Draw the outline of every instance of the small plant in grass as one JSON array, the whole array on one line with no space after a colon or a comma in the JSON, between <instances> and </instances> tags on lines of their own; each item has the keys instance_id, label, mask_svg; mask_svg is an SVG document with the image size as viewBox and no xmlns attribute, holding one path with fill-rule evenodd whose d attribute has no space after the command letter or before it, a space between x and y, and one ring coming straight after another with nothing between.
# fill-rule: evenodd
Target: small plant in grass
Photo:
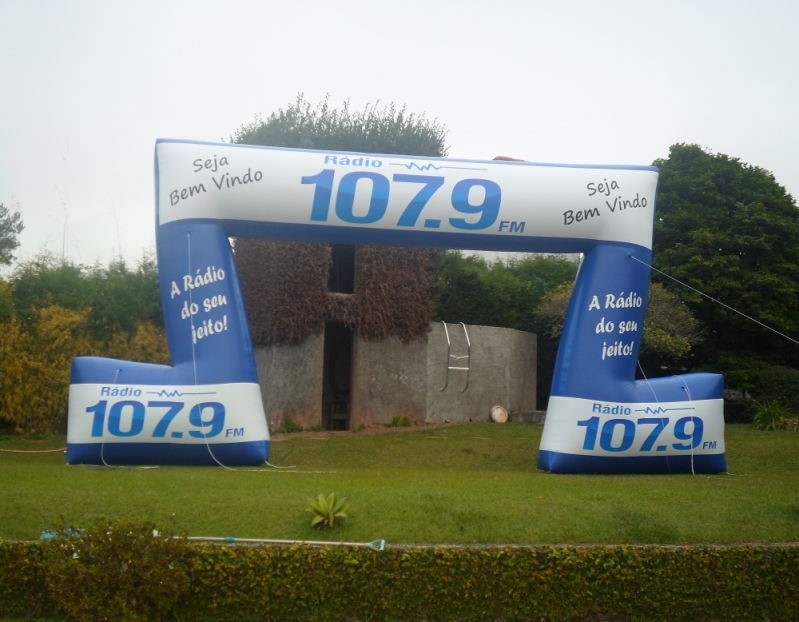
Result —
<instances>
[{"instance_id":1,"label":"small plant in grass","mask_svg":"<svg viewBox=\"0 0 799 622\"><path fill-rule=\"evenodd\" d=\"M762 402L754 401L755 409L753 419L753 426L758 429L767 430L785 429L785 419L790 416L790 412L786 405L777 400L768 402Z\"/></svg>"},{"instance_id":2,"label":"small plant in grass","mask_svg":"<svg viewBox=\"0 0 799 622\"><path fill-rule=\"evenodd\" d=\"M335 492L326 497L321 492L316 500L309 500L310 506L305 510L313 515L311 525L320 529L333 527L336 520L343 521L346 517L346 512L349 508L350 504L346 502L348 497L341 497Z\"/></svg>"},{"instance_id":3,"label":"small plant in grass","mask_svg":"<svg viewBox=\"0 0 799 622\"><path fill-rule=\"evenodd\" d=\"M320 423L318 423L309 428L309 431L316 432L325 430L324 426Z\"/></svg>"},{"instance_id":4,"label":"small plant in grass","mask_svg":"<svg viewBox=\"0 0 799 622\"><path fill-rule=\"evenodd\" d=\"M389 427L410 427L411 423L409 418L407 416L402 418L395 416L389 424L385 424Z\"/></svg>"},{"instance_id":5,"label":"small plant in grass","mask_svg":"<svg viewBox=\"0 0 799 622\"><path fill-rule=\"evenodd\" d=\"M295 423L291 417L287 416L281 426L274 431L280 433L288 433L286 434L301 432L305 429L300 425Z\"/></svg>"}]
</instances>

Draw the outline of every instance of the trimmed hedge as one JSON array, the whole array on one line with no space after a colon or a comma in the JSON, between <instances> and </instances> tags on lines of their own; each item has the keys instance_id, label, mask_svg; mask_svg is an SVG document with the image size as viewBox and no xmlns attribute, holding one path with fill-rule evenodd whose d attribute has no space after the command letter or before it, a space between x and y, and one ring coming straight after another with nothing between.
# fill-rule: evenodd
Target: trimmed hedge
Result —
<instances>
[{"instance_id":1,"label":"trimmed hedge","mask_svg":"<svg viewBox=\"0 0 799 622\"><path fill-rule=\"evenodd\" d=\"M714 547L605 546L440 548L396 547L380 553L356 548L188 545L183 550L181 583L185 587L168 619L185 620L561 620L610 619L684 620L799 620L799 545ZM59 607L48 587L48 571L41 543L0 542L0 614L11 616L56 617Z\"/></svg>"}]
</instances>

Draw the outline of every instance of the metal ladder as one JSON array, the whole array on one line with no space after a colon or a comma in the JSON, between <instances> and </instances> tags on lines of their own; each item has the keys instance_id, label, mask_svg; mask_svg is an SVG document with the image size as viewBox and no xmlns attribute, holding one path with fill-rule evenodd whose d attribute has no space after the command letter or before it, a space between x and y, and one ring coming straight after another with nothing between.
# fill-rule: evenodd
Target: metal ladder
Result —
<instances>
[{"instance_id":1,"label":"metal ladder","mask_svg":"<svg viewBox=\"0 0 799 622\"><path fill-rule=\"evenodd\" d=\"M441 389L442 393L448 386L449 374L449 370L462 370L467 372L466 377L466 384L460 392L465 392L469 385L470 360L471 352L471 346L466 325L461 322L468 347L467 355L463 356L455 356L451 354L451 342L446 322L442 322L444 328L448 346L446 365L447 363L447 370L445 384ZM463 359L467 359L465 367L451 365L454 360L455 364Z\"/></svg>"}]
</instances>

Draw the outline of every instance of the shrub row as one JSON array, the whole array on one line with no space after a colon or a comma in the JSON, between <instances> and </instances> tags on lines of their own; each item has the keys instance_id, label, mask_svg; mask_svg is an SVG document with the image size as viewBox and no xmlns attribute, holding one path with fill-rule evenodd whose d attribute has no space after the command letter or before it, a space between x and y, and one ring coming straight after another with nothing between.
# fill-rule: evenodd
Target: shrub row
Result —
<instances>
[{"instance_id":1,"label":"shrub row","mask_svg":"<svg viewBox=\"0 0 799 622\"><path fill-rule=\"evenodd\" d=\"M116 545L117 554L136 548L140 556L154 555L152 564L106 554L97 558L96 543L76 553L68 545L10 542L0 542L0 615L54 618L76 612L75 603L62 601L65 594L80 594L84 601L110 605L114 594L127 608L114 619L183 620L551 620L619 619L674 620L799 620L799 546L671 547L647 546L547 546L467 548L390 548L383 552L341 547L331 548L173 544L162 538L167 551ZM95 615L84 609L78 619L113 619L110 610ZM155 564L160 568L156 575L137 576ZM159 594L148 600L147 588ZM162 609L152 609L160 601Z\"/></svg>"}]
</instances>

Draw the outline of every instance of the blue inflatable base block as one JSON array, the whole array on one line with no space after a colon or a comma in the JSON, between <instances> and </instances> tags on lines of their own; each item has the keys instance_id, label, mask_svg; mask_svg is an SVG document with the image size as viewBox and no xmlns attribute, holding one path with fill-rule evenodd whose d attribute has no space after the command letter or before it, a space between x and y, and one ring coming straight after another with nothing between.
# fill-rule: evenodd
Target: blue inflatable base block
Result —
<instances>
[{"instance_id":1,"label":"blue inflatable base block","mask_svg":"<svg viewBox=\"0 0 799 622\"><path fill-rule=\"evenodd\" d=\"M66 455L68 464L80 464L120 466L133 465L179 465L216 466L220 463L225 466L257 466L263 464L268 458L270 441L252 441L238 443L200 444L140 443L68 443Z\"/></svg>"},{"instance_id":2,"label":"blue inflatable base block","mask_svg":"<svg viewBox=\"0 0 799 622\"><path fill-rule=\"evenodd\" d=\"M712 474L727 472L726 454L694 455L666 456L637 456L617 457L591 456L570 454L539 450L537 469L560 474L670 474L691 473Z\"/></svg>"}]
</instances>

